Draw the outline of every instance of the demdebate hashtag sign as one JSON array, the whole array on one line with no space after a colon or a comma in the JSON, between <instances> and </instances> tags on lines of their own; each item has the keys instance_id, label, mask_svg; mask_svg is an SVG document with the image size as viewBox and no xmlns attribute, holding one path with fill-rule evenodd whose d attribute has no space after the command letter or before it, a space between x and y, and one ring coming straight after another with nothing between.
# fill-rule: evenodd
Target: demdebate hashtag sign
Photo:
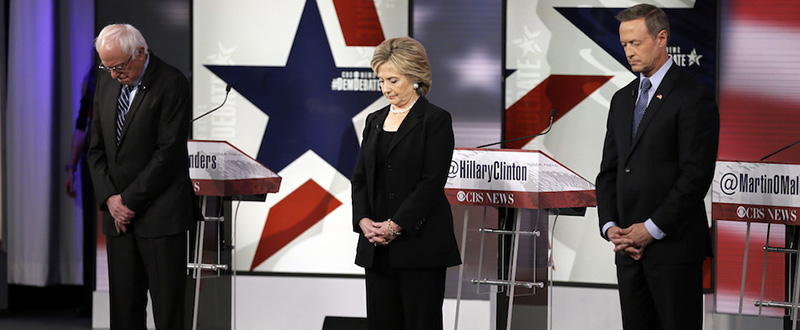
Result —
<instances>
[{"instance_id":1,"label":"demdebate hashtag sign","mask_svg":"<svg viewBox=\"0 0 800 330\"><path fill-rule=\"evenodd\" d=\"M800 165L752 162L718 161L712 186L712 218L716 220L750 221L791 225L798 225L798 212L800 204Z\"/></svg>"},{"instance_id":2,"label":"demdebate hashtag sign","mask_svg":"<svg viewBox=\"0 0 800 330\"><path fill-rule=\"evenodd\" d=\"M471 205L536 209L596 206L594 185L540 151L509 149L468 149L456 148L454 152L445 189L449 202L455 205Z\"/></svg>"}]
</instances>

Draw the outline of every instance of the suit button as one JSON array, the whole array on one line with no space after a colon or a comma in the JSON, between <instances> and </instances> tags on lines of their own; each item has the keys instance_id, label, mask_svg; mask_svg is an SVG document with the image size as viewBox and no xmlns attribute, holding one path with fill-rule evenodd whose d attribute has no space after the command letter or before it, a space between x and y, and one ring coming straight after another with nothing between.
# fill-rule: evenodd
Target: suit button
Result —
<instances>
[{"instance_id":1,"label":"suit button","mask_svg":"<svg viewBox=\"0 0 800 330\"><path fill-rule=\"evenodd\" d=\"M392 166L391 165L387 165L386 169L388 173L389 172L392 172L393 170Z\"/></svg>"},{"instance_id":2,"label":"suit button","mask_svg":"<svg viewBox=\"0 0 800 330\"><path fill-rule=\"evenodd\" d=\"M393 193L389 193L388 195L388 199L390 199L390 200L395 198L395 194Z\"/></svg>"},{"instance_id":3,"label":"suit button","mask_svg":"<svg viewBox=\"0 0 800 330\"><path fill-rule=\"evenodd\" d=\"M631 169L629 168L625 168L625 170L623 170L627 173L630 173L631 171Z\"/></svg>"}]
</instances>

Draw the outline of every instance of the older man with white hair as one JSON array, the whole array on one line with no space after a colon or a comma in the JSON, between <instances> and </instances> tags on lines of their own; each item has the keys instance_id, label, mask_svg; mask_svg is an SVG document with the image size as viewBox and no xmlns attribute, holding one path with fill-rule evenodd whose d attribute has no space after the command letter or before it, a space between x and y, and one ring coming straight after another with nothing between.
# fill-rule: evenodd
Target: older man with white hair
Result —
<instances>
[{"instance_id":1,"label":"older man with white hair","mask_svg":"<svg viewBox=\"0 0 800 330\"><path fill-rule=\"evenodd\" d=\"M189 84L184 75L149 52L145 39L137 29L125 23L105 26L94 43L101 62L100 69L109 73L97 76L91 139L88 156L98 204L103 212L103 232L106 236L110 285L111 329L145 329L147 294L149 290L157 329L183 329L186 279L186 232L199 215L189 177L187 144L190 116Z\"/></svg>"}]
</instances>

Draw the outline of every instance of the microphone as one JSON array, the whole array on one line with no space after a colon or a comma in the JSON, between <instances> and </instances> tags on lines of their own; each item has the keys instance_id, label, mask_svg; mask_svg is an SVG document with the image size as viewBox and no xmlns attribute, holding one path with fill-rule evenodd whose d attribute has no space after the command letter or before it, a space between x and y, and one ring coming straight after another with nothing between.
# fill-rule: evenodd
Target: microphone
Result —
<instances>
[{"instance_id":1,"label":"microphone","mask_svg":"<svg viewBox=\"0 0 800 330\"><path fill-rule=\"evenodd\" d=\"M551 129L553 124L556 111L553 107L550 113L550 118L548 127L544 132L531 135L527 136L520 137L493 143L478 146L475 148L483 148L489 146L510 142L516 141L518 140L530 138L547 134Z\"/></svg>"},{"instance_id":2,"label":"microphone","mask_svg":"<svg viewBox=\"0 0 800 330\"><path fill-rule=\"evenodd\" d=\"M211 113L221 108L226 102L229 94L232 88L232 84L227 84L226 87L226 93L224 99L220 105L195 118L190 121L190 123L191 123L202 118Z\"/></svg>"},{"instance_id":3,"label":"microphone","mask_svg":"<svg viewBox=\"0 0 800 330\"><path fill-rule=\"evenodd\" d=\"M760 159L760 161L762 161L768 158L785 150L799 143L800 143L800 140L798 140L774 152L767 155Z\"/></svg>"}]
</instances>

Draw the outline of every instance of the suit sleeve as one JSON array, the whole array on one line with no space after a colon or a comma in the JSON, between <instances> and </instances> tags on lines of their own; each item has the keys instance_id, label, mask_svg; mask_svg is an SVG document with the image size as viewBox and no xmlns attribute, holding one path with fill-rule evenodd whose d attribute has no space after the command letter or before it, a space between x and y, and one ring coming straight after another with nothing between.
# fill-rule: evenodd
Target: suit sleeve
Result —
<instances>
[{"instance_id":1,"label":"suit sleeve","mask_svg":"<svg viewBox=\"0 0 800 330\"><path fill-rule=\"evenodd\" d=\"M190 119L189 92L188 81L180 74L176 73L163 78L166 85L169 89L164 93L160 108L158 125L153 134L157 134L156 143L156 148L146 166L126 188L122 193L122 199L126 206L137 213L142 211L169 186L175 182L174 178L182 176L188 165L186 161L188 132Z\"/></svg>"},{"instance_id":2,"label":"suit sleeve","mask_svg":"<svg viewBox=\"0 0 800 330\"><path fill-rule=\"evenodd\" d=\"M87 151L87 159L95 192L95 197L99 207L103 210L107 210L106 200L110 197L119 193L116 187L109 176L108 163L105 147L105 142L102 127L104 118L99 104L102 97L103 93L111 93L111 91L103 91L103 84L98 83L95 90L94 105L95 112L92 117L91 124L91 133L89 147Z\"/></svg>"},{"instance_id":3,"label":"suit sleeve","mask_svg":"<svg viewBox=\"0 0 800 330\"><path fill-rule=\"evenodd\" d=\"M362 233L361 229L358 223L363 217L370 217L367 189L366 174L364 159L364 145L369 136L369 133L373 131L371 129L374 116L375 115L371 114L367 117L365 127L362 136L362 146L359 152L356 166L354 170L353 177L351 181L353 217L352 221L353 227L353 231L357 233Z\"/></svg>"},{"instance_id":4,"label":"suit sleeve","mask_svg":"<svg viewBox=\"0 0 800 330\"><path fill-rule=\"evenodd\" d=\"M717 106L711 95L703 88L694 88L687 92L684 102L679 110L678 125L678 165L680 173L674 185L668 193L663 203L656 209L651 218L658 227L669 236L679 234L687 225L687 221L693 217L686 217L686 212L702 212L696 209L706 194L713 179L715 163L717 157L719 134L719 114Z\"/></svg>"},{"instance_id":5,"label":"suit sleeve","mask_svg":"<svg viewBox=\"0 0 800 330\"><path fill-rule=\"evenodd\" d=\"M606 126L607 126L600 169L596 181L596 193L600 233L601 237L606 238L602 230L605 224L611 221L619 221L617 206L617 189L616 185L618 172L618 159L619 155L615 139L614 120L614 98L612 100Z\"/></svg>"},{"instance_id":6,"label":"suit sleeve","mask_svg":"<svg viewBox=\"0 0 800 330\"><path fill-rule=\"evenodd\" d=\"M414 235L417 229L417 223L442 203L443 190L446 183L454 148L454 135L452 127L452 120L450 114L445 111L440 111L426 119L425 128L426 142L424 146L424 161L421 176L415 187L414 191L406 198L392 217L392 220L403 228L403 232Z\"/></svg>"}]
</instances>

